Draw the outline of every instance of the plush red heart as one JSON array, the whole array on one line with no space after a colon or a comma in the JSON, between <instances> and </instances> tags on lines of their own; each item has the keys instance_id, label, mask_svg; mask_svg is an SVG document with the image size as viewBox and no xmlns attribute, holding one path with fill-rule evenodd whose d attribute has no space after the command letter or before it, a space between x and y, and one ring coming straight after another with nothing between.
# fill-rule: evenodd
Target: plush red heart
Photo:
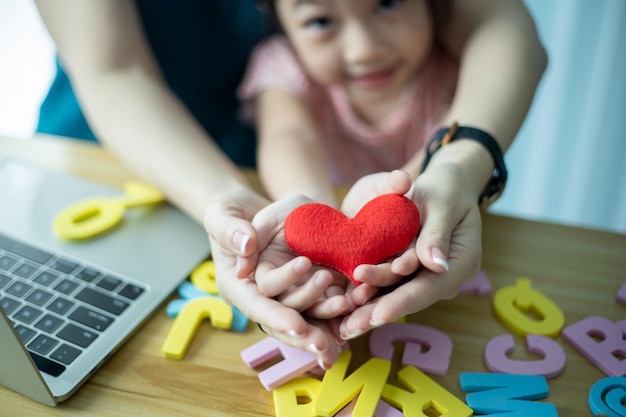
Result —
<instances>
[{"instance_id":1,"label":"plush red heart","mask_svg":"<svg viewBox=\"0 0 626 417\"><path fill-rule=\"evenodd\" d=\"M332 268L344 274L357 285L361 282L354 280L353 271L359 264L378 264L405 249L417 234L420 227L420 214L415 204L405 196L394 194L385 194L371 200L351 219L338 210L324 204L314 203L302 205L288 215L284 228L285 238L292 251L299 255L306 256L314 263Z\"/></svg>"}]
</instances>

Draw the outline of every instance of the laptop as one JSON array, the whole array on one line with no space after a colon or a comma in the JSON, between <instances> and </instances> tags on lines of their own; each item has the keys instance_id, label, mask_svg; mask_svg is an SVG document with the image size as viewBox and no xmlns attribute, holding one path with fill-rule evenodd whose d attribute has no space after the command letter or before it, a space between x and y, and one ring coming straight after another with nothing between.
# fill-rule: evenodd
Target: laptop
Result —
<instances>
[{"instance_id":1,"label":"laptop","mask_svg":"<svg viewBox=\"0 0 626 417\"><path fill-rule=\"evenodd\" d=\"M77 201L92 197L122 196L122 190L70 175L50 171L22 160L0 156L0 384L51 407L69 398L162 304L176 288L210 253L208 238L202 227L173 206L164 203L148 207L138 207L127 210L120 225L104 234L85 241L63 241L53 233L53 220L58 213Z\"/></svg>"}]
</instances>

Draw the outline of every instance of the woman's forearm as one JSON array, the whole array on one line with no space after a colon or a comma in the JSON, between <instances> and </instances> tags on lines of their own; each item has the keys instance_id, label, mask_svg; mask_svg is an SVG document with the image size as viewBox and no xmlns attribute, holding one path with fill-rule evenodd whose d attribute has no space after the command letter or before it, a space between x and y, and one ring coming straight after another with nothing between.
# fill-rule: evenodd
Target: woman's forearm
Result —
<instances>
[{"instance_id":1,"label":"woman's forearm","mask_svg":"<svg viewBox=\"0 0 626 417\"><path fill-rule=\"evenodd\" d=\"M514 0L455 0L450 20L442 36L444 43L460 58L460 70L457 88L451 108L442 124L449 125L455 121L462 125L470 125L489 132L499 144L503 151L507 150L518 131L526 116L547 63L547 55L540 41L533 21L522 1Z\"/></svg>"},{"instance_id":2,"label":"woman's forearm","mask_svg":"<svg viewBox=\"0 0 626 417\"><path fill-rule=\"evenodd\" d=\"M102 143L114 152L136 173L162 190L170 200L201 222L208 200L219 197L220 193L247 186L243 177L237 168L221 151L166 84L143 32L134 0L120 0L101 2L85 2L81 0L59 0L54 2L38 1L37 5L43 20L58 48L59 55L90 125Z\"/></svg>"},{"instance_id":3,"label":"woman's forearm","mask_svg":"<svg viewBox=\"0 0 626 417\"><path fill-rule=\"evenodd\" d=\"M457 88L450 110L441 122L441 126L451 126L454 122L484 130L494 138L504 153L510 146L526 116L547 63L547 56L538 36L532 19L522 2L517 0L454 0L452 4L450 19L440 34L441 40L448 50L460 60L459 78ZM482 145L470 140L458 140L439 149L431 160L430 165L455 163L466 175L474 192L480 195L494 168L492 157ZM419 152L403 167L414 179L421 171L425 152Z\"/></svg>"},{"instance_id":4,"label":"woman's forearm","mask_svg":"<svg viewBox=\"0 0 626 417\"><path fill-rule=\"evenodd\" d=\"M239 170L223 153L187 110L161 81L139 71L129 71L109 74L92 82L78 83L77 91L86 115L94 131L104 144L138 174L158 187L175 203L200 222L208 201L239 187L247 187L247 183Z\"/></svg>"}]
</instances>

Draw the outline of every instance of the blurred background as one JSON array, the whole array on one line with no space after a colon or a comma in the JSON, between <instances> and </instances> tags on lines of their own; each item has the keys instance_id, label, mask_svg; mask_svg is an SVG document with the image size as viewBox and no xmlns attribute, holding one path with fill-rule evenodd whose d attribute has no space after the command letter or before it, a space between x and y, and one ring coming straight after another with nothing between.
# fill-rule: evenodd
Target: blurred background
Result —
<instances>
[{"instance_id":1,"label":"blurred background","mask_svg":"<svg viewBox=\"0 0 626 417\"><path fill-rule=\"evenodd\" d=\"M530 112L514 144L506 155L510 176L509 184L502 198L490 208L491 212L524 218L626 233L626 135L624 125L626 115L626 0L526 0L549 56L549 63ZM0 135L28 139L32 134L36 124L38 107L52 79L55 50L31 0L0 0Z\"/></svg>"}]
</instances>

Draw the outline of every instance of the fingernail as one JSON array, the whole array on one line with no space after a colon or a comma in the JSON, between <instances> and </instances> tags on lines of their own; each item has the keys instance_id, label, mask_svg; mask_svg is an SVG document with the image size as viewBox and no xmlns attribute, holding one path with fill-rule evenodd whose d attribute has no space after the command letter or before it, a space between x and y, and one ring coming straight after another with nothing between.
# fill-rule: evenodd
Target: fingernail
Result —
<instances>
[{"instance_id":1,"label":"fingernail","mask_svg":"<svg viewBox=\"0 0 626 417\"><path fill-rule=\"evenodd\" d=\"M299 338L304 336L303 334L296 332L298 331L293 330L289 330L288 332L287 330L287 334L292 337L296 337Z\"/></svg>"},{"instance_id":2,"label":"fingernail","mask_svg":"<svg viewBox=\"0 0 626 417\"><path fill-rule=\"evenodd\" d=\"M247 249L247 245L250 240L250 236L248 234L244 234L244 235L241 241L240 247L240 251L242 255L245 255Z\"/></svg>"},{"instance_id":3,"label":"fingernail","mask_svg":"<svg viewBox=\"0 0 626 417\"><path fill-rule=\"evenodd\" d=\"M334 302L330 307L331 313L337 315L344 310L344 307L338 302Z\"/></svg>"},{"instance_id":4,"label":"fingernail","mask_svg":"<svg viewBox=\"0 0 626 417\"><path fill-rule=\"evenodd\" d=\"M313 277L314 283L317 288L322 288L327 289L330 284L331 284L330 280L330 276L319 272L313 275Z\"/></svg>"},{"instance_id":5,"label":"fingernail","mask_svg":"<svg viewBox=\"0 0 626 417\"><path fill-rule=\"evenodd\" d=\"M325 364L322 360L318 358L318 365L324 370L328 370L330 367Z\"/></svg>"},{"instance_id":6,"label":"fingernail","mask_svg":"<svg viewBox=\"0 0 626 417\"><path fill-rule=\"evenodd\" d=\"M345 340L349 340L357 337L361 335L362 331L363 330L358 329L356 330L350 334L349 334L345 337L342 338Z\"/></svg>"},{"instance_id":7,"label":"fingernail","mask_svg":"<svg viewBox=\"0 0 626 417\"><path fill-rule=\"evenodd\" d=\"M322 352L316 345L312 343L313 344L309 344L307 347L308 350L313 353L318 354Z\"/></svg>"},{"instance_id":8,"label":"fingernail","mask_svg":"<svg viewBox=\"0 0 626 417\"><path fill-rule=\"evenodd\" d=\"M385 324L385 321L381 320L371 320L370 323L371 326L375 328L379 327Z\"/></svg>"},{"instance_id":9,"label":"fingernail","mask_svg":"<svg viewBox=\"0 0 626 417\"><path fill-rule=\"evenodd\" d=\"M447 271L449 270L449 266L442 251L441 250L437 248L433 248L431 252L433 262L441 266Z\"/></svg>"},{"instance_id":10,"label":"fingernail","mask_svg":"<svg viewBox=\"0 0 626 417\"><path fill-rule=\"evenodd\" d=\"M234 246L239 248L239 250L240 254L245 256L248 242L250 241L251 237L247 234L240 231L239 231L234 234L233 240Z\"/></svg>"},{"instance_id":11,"label":"fingernail","mask_svg":"<svg viewBox=\"0 0 626 417\"><path fill-rule=\"evenodd\" d=\"M301 258L297 258L293 266L293 268L296 273L303 273L307 271L308 270L308 266L309 264L307 259L305 258L299 257Z\"/></svg>"}]
</instances>

